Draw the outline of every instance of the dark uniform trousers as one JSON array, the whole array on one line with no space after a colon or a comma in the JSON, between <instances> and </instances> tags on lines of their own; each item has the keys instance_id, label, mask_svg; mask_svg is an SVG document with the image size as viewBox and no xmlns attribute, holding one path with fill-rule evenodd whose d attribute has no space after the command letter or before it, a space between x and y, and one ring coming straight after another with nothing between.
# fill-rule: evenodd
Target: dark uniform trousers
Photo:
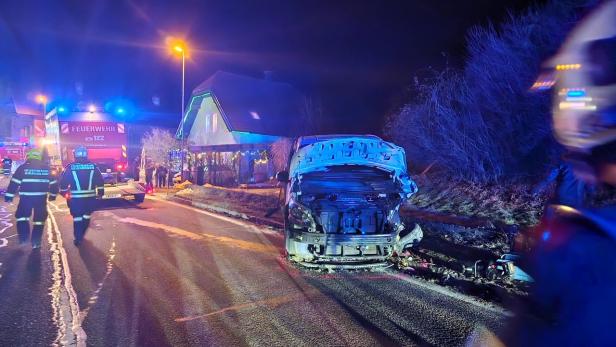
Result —
<instances>
[{"instance_id":1,"label":"dark uniform trousers","mask_svg":"<svg viewBox=\"0 0 616 347\"><path fill-rule=\"evenodd\" d=\"M73 216L74 236L76 240L82 240L90 224L91 216L94 211L96 207L97 202L95 197L89 197L85 198L73 198L68 201L68 205L70 210L70 214Z\"/></svg>"},{"instance_id":2,"label":"dark uniform trousers","mask_svg":"<svg viewBox=\"0 0 616 347\"><path fill-rule=\"evenodd\" d=\"M30 218L32 215L32 229L31 242L34 244L40 244L44 227L44 225L48 215L47 208L47 195L41 196L21 196L15 215L16 217L19 242L23 243L27 242L30 237Z\"/></svg>"}]
</instances>

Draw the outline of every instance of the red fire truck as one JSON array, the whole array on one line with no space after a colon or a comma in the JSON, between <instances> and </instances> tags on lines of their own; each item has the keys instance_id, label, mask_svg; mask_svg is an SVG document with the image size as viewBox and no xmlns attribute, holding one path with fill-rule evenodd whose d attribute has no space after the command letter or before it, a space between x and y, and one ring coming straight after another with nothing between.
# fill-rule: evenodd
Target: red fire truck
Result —
<instances>
[{"instance_id":1,"label":"red fire truck","mask_svg":"<svg viewBox=\"0 0 616 347\"><path fill-rule=\"evenodd\" d=\"M118 189L106 189L105 198L115 198L126 197L133 198L139 202L143 201L144 193L135 185L127 184L126 172L128 163L127 156L127 130L124 122L120 121L112 114L99 112L59 112L56 108L46 115L45 123L46 127L46 137L44 142L46 146L52 167L60 170L70 163L74 161L74 149L78 146L85 146L88 150L88 156L91 161L98 165L102 173L107 187L114 187Z\"/></svg>"}]
</instances>

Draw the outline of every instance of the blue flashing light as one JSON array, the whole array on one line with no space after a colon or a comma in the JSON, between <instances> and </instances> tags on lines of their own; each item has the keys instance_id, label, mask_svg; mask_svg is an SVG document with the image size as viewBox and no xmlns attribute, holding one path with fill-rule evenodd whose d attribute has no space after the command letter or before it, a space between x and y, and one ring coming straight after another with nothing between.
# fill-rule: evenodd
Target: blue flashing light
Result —
<instances>
[{"instance_id":1,"label":"blue flashing light","mask_svg":"<svg viewBox=\"0 0 616 347\"><path fill-rule=\"evenodd\" d=\"M551 236L551 232L548 230L547 230L542 233L542 240L545 241L549 240Z\"/></svg>"},{"instance_id":2,"label":"blue flashing light","mask_svg":"<svg viewBox=\"0 0 616 347\"><path fill-rule=\"evenodd\" d=\"M118 115L122 115L125 114L125 109L120 107L120 108L117 109L116 112Z\"/></svg>"},{"instance_id":3,"label":"blue flashing light","mask_svg":"<svg viewBox=\"0 0 616 347\"><path fill-rule=\"evenodd\" d=\"M582 97L586 95L586 92L583 90L572 90L567 92L567 97Z\"/></svg>"},{"instance_id":4,"label":"blue flashing light","mask_svg":"<svg viewBox=\"0 0 616 347\"><path fill-rule=\"evenodd\" d=\"M61 114L63 114L68 110L65 107L61 106L60 106L57 108L57 112Z\"/></svg>"}]
</instances>

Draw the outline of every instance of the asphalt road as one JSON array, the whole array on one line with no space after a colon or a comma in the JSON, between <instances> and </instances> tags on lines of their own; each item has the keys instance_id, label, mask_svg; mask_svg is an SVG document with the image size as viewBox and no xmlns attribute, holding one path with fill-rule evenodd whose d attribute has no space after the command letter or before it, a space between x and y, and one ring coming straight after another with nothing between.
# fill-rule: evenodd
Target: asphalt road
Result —
<instances>
[{"instance_id":1,"label":"asphalt road","mask_svg":"<svg viewBox=\"0 0 616 347\"><path fill-rule=\"evenodd\" d=\"M95 213L85 243L77 249L72 243L72 223L63 199L48 207L52 213L47 223L41 251L32 251L29 246L18 246L12 213L17 204L0 203L0 339L3 346L20 345L90 345L94 346L167 345L354 345L461 345L473 331L482 327L495 331L502 329L507 314L503 310L435 285L387 270L327 273L296 269L282 257L282 236L274 231L170 202L149 199L139 206L125 201L107 202L102 210Z\"/></svg>"}]
</instances>

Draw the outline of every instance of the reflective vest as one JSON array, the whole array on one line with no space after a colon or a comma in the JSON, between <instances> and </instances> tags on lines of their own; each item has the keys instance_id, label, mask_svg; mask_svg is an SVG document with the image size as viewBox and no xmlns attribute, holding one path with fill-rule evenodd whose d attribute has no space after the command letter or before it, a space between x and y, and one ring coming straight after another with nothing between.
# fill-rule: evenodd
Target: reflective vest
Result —
<instances>
[{"instance_id":1,"label":"reflective vest","mask_svg":"<svg viewBox=\"0 0 616 347\"><path fill-rule=\"evenodd\" d=\"M70 192L71 199L90 198L104 195L104 181L101 173L97 166L90 162L76 162L68 165L63 173L60 183L60 192L63 194Z\"/></svg>"},{"instance_id":2,"label":"reflective vest","mask_svg":"<svg viewBox=\"0 0 616 347\"><path fill-rule=\"evenodd\" d=\"M18 167L12 177L6 192L5 195L9 197L13 197L17 194L22 197L27 196L46 196L55 197L58 192L58 182L56 177L51 172L49 166L40 161L27 161L27 162Z\"/></svg>"}]
</instances>

